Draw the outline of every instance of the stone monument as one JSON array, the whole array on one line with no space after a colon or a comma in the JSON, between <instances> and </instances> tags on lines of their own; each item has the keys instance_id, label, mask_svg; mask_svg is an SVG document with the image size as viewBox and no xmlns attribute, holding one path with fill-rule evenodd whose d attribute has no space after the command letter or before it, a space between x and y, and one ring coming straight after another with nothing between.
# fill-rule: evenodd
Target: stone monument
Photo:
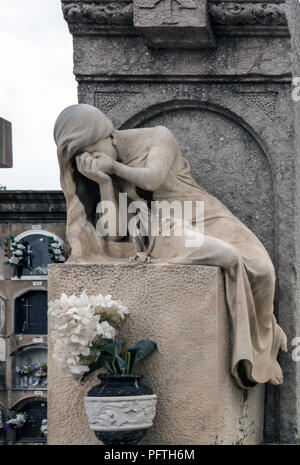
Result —
<instances>
[{"instance_id":1,"label":"stone monument","mask_svg":"<svg viewBox=\"0 0 300 465\"><path fill-rule=\"evenodd\" d=\"M193 176L201 187L218 199L244 224L254 233L264 246L256 244L259 250L267 250L274 264L276 274L275 313L279 323L288 336L289 348L299 326L297 318L298 252L296 236L299 226L297 183L299 167L297 162L298 139L293 136L297 119L297 106L292 97L292 78L297 72L295 57L298 49L299 39L295 31L295 18L299 13L298 2L242 2L144 1L133 0L115 1L63 0L63 12L74 38L74 71L79 84L79 102L94 106L103 111L119 130L166 127L176 136L182 151L190 163ZM294 442L298 434L297 365L289 354L282 356L284 384L267 389L264 431L264 441ZM59 270L56 266L50 267L50 300L62 292L73 292L70 273L76 274L74 267L79 267L81 279L80 289L84 286L92 291L93 275L98 277L104 291L112 292L111 284L106 284L107 265L91 265L100 262L91 260L89 265L66 265ZM250 411L249 416L259 419L256 430L261 433L249 440L256 443L262 440L263 404L259 395L260 386L249 389L247 401L238 387L230 383L224 397L230 398L230 392L238 392L231 411L234 417L238 405ZM156 262L139 265L122 265L113 285L128 278L131 273L143 273L163 269ZM219 305L215 314L215 331L223 325L224 332L217 350L229 354L230 346ZM51 405L51 397L54 393L54 380L50 373L49 442L55 444L55 415ZM223 413L220 409L210 435L200 437L198 443L213 443L213 436L221 435L219 426ZM206 273L206 267L191 260L189 264L169 265L166 269L182 267L190 273ZM108 176L120 174L109 165L103 155L94 159L98 169ZM105 255L114 259L119 255L124 260L133 249L120 250L111 244ZM221 428L227 443L234 441L235 418L228 428ZM74 244L79 262L84 263L84 252L75 233ZM118 297L134 308L142 304L131 295L128 301L120 289ZM104 148L88 147L92 144L84 144L87 153L105 152ZM220 366L215 364L210 380L220 378ZM87 167L77 163L77 170L87 174ZM56 278L64 271L68 282ZM245 366L246 380L256 382L255 376L252 381ZM212 290L207 289L206 297L212 299ZM224 374L225 384L234 382ZM142 296L140 285L144 280L138 279L138 290ZM82 163L92 164L85 155ZM221 401L222 395L219 390L215 398ZM93 246L97 249L103 245L96 241ZM164 442L174 443L174 435ZM134 329L144 335L145 328ZM163 419L157 421L163 431ZM166 305L170 311L172 304L170 300ZM157 434L154 426L152 439ZM266 274L272 274L270 265ZM189 308L196 310L191 301ZM198 442L194 436L190 443ZM90 250L91 258L96 250ZM149 309L154 302L148 301Z\"/></svg>"},{"instance_id":2,"label":"stone monument","mask_svg":"<svg viewBox=\"0 0 300 465\"><path fill-rule=\"evenodd\" d=\"M11 123L4 119L0 117L0 168L12 168L12 132Z\"/></svg>"}]
</instances>

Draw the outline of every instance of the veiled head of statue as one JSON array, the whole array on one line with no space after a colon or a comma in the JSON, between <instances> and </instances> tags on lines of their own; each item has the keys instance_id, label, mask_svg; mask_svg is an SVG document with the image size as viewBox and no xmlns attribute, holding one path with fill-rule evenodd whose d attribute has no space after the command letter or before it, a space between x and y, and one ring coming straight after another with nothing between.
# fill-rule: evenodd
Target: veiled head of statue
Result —
<instances>
[{"instance_id":1,"label":"veiled head of statue","mask_svg":"<svg viewBox=\"0 0 300 465\"><path fill-rule=\"evenodd\" d=\"M86 147L96 143L99 140L105 139L111 135L113 131L113 126L110 120L97 108L93 106L85 104L76 104L68 107L63 110L58 117L55 123L54 130L54 138L57 146L57 150L59 158L63 157L70 161L72 158Z\"/></svg>"},{"instance_id":2,"label":"veiled head of statue","mask_svg":"<svg viewBox=\"0 0 300 465\"><path fill-rule=\"evenodd\" d=\"M98 108L85 104L75 104L64 109L57 118L54 128L54 137L57 147L57 152L60 168L64 174L65 184L69 178L69 190L73 188L81 202L85 210L87 218L92 224L95 224L96 218L96 207L99 201L99 186L94 182L81 174L76 167L75 157L85 151L87 147L105 140L111 135L114 129L111 122ZM67 178L65 173L70 173L71 177Z\"/></svg>"}]
</instances>

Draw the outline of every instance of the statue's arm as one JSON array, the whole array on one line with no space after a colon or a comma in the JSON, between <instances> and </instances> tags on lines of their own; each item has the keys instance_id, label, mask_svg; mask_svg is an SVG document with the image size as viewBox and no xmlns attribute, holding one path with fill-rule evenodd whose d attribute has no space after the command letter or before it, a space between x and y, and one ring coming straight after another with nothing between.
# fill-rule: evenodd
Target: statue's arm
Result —
<instances>
[{"instance_id":1,"label":"statue's arm","mask_svg":"<svg viewBox=\"0 0 300 465\"><path fill-rule=\"evenodd\" d=\"M116 229L117 235L108 235L106 240L117 241L123 238L117 234L119 231L124 229L119 222L125 221L124 216L119 214L119 205L116 199L114 186L112 180L110 176L100 171L95 169L95 165L93 157L89 153L85 153L76 159L78 169L80 173L97 183L99 187L101 199L101 202L111 202L114 206L114 212L108 207L105 217L105 224L102 217L98 221L102 222L103 225L106 229L108 224L112 224L116 223Z\"/></svg>"},{"instance_id":2,"label":"statue's arm","mask_svg":"<svg viewBox=\"0 0 300 465\"><path fill-rule=\"evenodd\" d=\"M114 212L108 207L105 216L105 222L102 217L97 221L101 221L104 226L107 230L108 224L115 224L116 228L116 235L110 235L108 232L107 240L112 241L117 241L121 240L123 236L119 236L121 235L117 234L125 228L119 223L124 221L124 216L119 214L119 205L116 199L115 194L115 190L111 179L108 175L109 178L110 179L104 182L102 181L99 182L99 186L101 198L101 202L111 202L114 206Z\"/></svg>"},{"instance_id":3,"label":"statue's arm","mask_svg":"<svg viewBox=\"0 0 300 465\"><path fill-rule=\"evenodd\" d=\"M164 181L174 160L175 155L169 146L163 144L152 147L148 156L146 166L141 168L130 167L116 161L113 164L113 171L116 175L142 189L149 191L156 191Z\"/></svg>"}]
</instances>

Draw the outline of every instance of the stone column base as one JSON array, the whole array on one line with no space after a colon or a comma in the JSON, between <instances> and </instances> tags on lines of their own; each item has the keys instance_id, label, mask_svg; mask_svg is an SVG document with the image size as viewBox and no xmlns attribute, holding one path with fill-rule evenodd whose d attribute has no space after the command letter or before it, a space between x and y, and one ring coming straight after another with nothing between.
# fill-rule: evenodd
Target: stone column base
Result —
<instances>
[{"instance_id":1,"label":"stone column base","mask_svg":"<svg viewBox=\"0 0 300 465\"><path fill-rule=\"evenodd\" d=\"M85 289L89 295L109 294L129 307L130 313L119 335L127 337L131 344L141 339L151 339L158 344L158 350L136 369L144 375L144 382L150 386L158 397L157 412L154 424L143 440L142 444L159 445L231 444L240 441L246 444L260 444L263 438L264 400L264 386L258 386L247 393L238 388L230 374L230 361L231 349L229 320L225 302L223 276L220 268L189 265L149 265L105 264L99 265L49 265L49 301L59 298L62 292L68 295L79 294ZM84 397L89 389L99 381L94 373L83 386L76 386L73 381L57 372L52 356L51 336L49 347L48 403L48 444L64 445L100 444L89 426L84 409Z\"/></svg>"}]
</instances>

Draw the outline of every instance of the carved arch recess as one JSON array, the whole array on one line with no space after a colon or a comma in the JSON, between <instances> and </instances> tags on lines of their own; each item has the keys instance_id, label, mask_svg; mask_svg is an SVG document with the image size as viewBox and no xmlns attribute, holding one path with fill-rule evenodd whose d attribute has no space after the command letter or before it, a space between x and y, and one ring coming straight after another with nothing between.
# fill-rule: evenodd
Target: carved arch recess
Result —
<instances>
[{"instance_id":1,"label":"carved arch recess","mask_svg":"<svg viewBox=\"0 0 300 465\"><path fill-rule=\"evenodd\" d=\"M252 128L238 116L225 108L208 103L188 100L178 100L154 105L133 116L122 125L121 129L145 127L163 125L169 128L175 135L179 141L183 155L187 158L191 166L193 176L201 186L225 204L233 213L254 232L263 243L274 260L274 204L272 172L267 153L262 141Z\"/></svg>"},{"instance_id":2,"label":"carved arch recess","mask_svg":"<svg viewBox=\"0 0 300 465\"><path fill-rule=\"evenodd\" d=\"M36 396L32 395L34 396L30 396L19 399L11 406L10 410L12 411L16 411L21 412L25 405L30 403L31 402L35 402L46 403L47 405L47 397L42 396ZM46 396L46 392L45 391L45 396Z\"/></svg>"}]
</instances>

